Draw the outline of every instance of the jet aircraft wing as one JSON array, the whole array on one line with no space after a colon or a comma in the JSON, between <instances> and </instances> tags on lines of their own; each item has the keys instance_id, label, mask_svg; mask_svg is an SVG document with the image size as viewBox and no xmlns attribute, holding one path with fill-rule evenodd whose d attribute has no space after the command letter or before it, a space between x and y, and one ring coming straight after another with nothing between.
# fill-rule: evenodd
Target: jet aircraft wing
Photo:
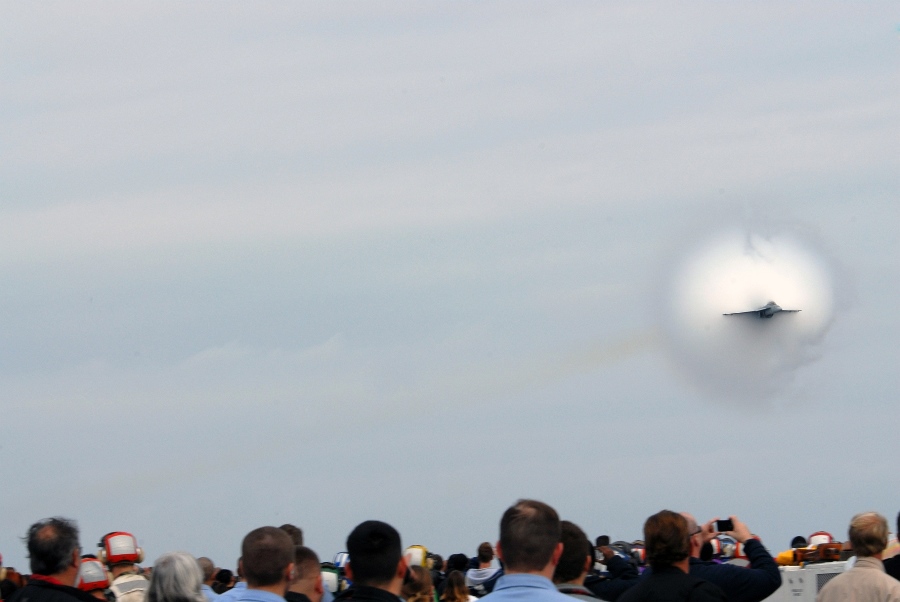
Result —
<instances>
[{"instance_id":1,"label":"jet aircraft wing","mask_svg":"<svg viewBox=\"0 0 900 602\"><path fill-rule=\"evenodd\" d=\"M725 313L721 315L728 316L732 315L751 314L758 314L760 310L751 310L749 311L726 313Z\"/></svg>"}]
</instances>

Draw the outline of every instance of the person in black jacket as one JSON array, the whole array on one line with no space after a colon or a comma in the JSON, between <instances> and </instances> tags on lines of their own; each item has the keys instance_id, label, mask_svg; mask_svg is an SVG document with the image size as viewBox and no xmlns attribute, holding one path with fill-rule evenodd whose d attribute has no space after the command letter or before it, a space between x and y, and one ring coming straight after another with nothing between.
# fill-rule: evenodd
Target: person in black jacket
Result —
<instances>
[{"instance_id":1,"label":"person in black jacket","mask_svg":"<svg viewBox=\"0 0 900 602\"><path fill-rule=\"evenodd\" d=\"M74 521L59 517L54 517L37 522L30 527L26 538L32 574L27 584L18 590L10 597L9 602L97 602L90 594L73 587L76 581L81 560L78 529Z\"/></svg>"},{"instance_id":2,"label":"person in black jacket","mask_svg":"<svg viewBox=\"0 0 900 602\"><path fill-rule=\"evenodd\" d=\"M688 521L681 515L668 510L664 510L646 519L644 527L644 536L647 556L652 572L618 598L619 602L680 602L689 600L693 602L725 602L726 597L720 588L689 573L690 557L690 533L688 529Z\"/></svg>"},{"instance_id":3,"label":"person in black jacket","mask_svg":"<svg viewBox=\"0 0 900 602\"><path fill-rule=\"evenodd\" d=\"M759 540L753 537L748 527L735 516L731 517L734 529L725 533L744 545L744 551L749 562L749 567L709 562L699 560L702 545L719 534L714 529L715 519L700 527L690 514L682 513L688 522L691 542L690 574L713 583L722 589L730 602L759 602L774 593L781 586L781 574L775 561Z\"/></svg>"},{"instance_id":4,"label":"person in black jacket","mask_svg":"<svg viewBox=\"0 0 900 602\"><path fill-rule=\"evenodd\" d=\"M616 554L607 544L599 548L604 554L606 564L609 569L609 576L591 575L594 563L594 547L580 528L570 521L561 521L563 553L555 570L553 580L560 592L583 599L598 598L605 600L614 601L625 591L636 584L639 576L636 567Z\"/></svg>"},{"instance_id":5,"label":"person in black jacket","mask_svg":"<svg viewBox=\"0 0 900 602\"><path fill-rule=\"evenodd\" d=\"M609 541L607 536L605 545L598 546L598 550L604 557L603 563L607 566L608 576L596 574L589 575L584 582L584 586L596 596L606 601L616 601L620 595L634 585L639 576L637 567L631 562L620 556L608 545Z\"/></svg>"},{"instance_id":6,"label":"person in black jacket","mask_svg":"<svg viewBox=\"0 0 900 602\"><path fill-rule=\"evenodd\" d=\"M883 561L885 572L896 579L900 580L900 553ZM900 514L898 514L897 521L898 529L896 533L900 536Z\"/></svg>"}]
</instances>

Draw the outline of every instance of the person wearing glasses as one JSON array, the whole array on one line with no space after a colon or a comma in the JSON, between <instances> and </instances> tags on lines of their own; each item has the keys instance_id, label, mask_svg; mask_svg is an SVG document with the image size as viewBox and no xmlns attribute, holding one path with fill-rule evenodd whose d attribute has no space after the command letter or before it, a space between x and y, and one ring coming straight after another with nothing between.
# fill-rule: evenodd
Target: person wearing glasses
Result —
<instances>
[{"instance_id":1,"label":"person wearing glasses","mask_svg":"<svg viewBox=\"0 0 900 602\"><path fill-rule=\"evenodd\" d=\"M743 567L731 564L720 564L699 559L704 544L720 534L715 528L717 519L710 520L701 527L690 513L681 513L687 521L690 535L690 574L713 583L722 589L730 602L759 602L774 593L781 586L781 574L775 561L759 540L752 535L748 527L734 515L730 517L733 524L733 530L720 532L735 539L739 544L743 544L744 551L750 566Z\"/></svg>"}]
</instances>

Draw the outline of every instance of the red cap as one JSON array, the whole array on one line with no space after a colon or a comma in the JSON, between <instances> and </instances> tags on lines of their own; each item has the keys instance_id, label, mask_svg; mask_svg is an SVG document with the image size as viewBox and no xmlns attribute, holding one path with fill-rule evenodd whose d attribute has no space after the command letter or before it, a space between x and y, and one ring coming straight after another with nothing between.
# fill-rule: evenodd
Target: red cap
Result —
<instances>
[{"instance_id":1,"label":"red cap","mask_svg":"<svg viewBox=\"0 0 900 602\"><path fill-rule=\"evenodd\" d=\"M105 589L110 586L110 582L108 574L105 567L99 560L93 559L82 559L80 566L76 585L80 590L88 592L99 589Z\"/></svg>"}]
</instances>

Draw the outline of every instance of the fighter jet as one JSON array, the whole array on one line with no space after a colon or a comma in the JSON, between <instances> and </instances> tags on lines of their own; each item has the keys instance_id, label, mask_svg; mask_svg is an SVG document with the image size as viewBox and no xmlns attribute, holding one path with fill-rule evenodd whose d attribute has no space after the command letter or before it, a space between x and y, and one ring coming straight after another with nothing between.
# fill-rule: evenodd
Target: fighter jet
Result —
<instances>
[{"instance_id":1,"label":"fighter jet","mask_svg":"<svg viewBox=\"0 0 900 602\"><path fill-rule=\"evenodd\" d=\"M748 314L757 314L759 318L770 318L777 313L781 312L784 313L795 313L801 311L796 309L783 309L773 301L769 301L766 305L760 308L752 310L740 312L728 313L722 314L726 316Z\"/></svg>"}]
</instances>

